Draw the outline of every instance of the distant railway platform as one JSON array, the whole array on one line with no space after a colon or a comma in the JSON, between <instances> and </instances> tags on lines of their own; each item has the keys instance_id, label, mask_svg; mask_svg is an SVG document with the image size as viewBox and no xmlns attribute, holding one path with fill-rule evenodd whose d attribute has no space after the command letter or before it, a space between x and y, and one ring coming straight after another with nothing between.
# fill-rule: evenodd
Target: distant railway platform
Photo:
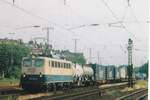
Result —
<instances>
[{"instance_id":1,"label":"distant railway platform","mask_svg":"<svg viewBox=\"0 0 150 100\"><path fill-rule=\"evenodd\" d=\"M121 82L123 83L118 83L108 84L104 84L98 87L102 88L105 88L117 86L123 85L127 85L127 82Z\"/></svg>"}]
</instances>

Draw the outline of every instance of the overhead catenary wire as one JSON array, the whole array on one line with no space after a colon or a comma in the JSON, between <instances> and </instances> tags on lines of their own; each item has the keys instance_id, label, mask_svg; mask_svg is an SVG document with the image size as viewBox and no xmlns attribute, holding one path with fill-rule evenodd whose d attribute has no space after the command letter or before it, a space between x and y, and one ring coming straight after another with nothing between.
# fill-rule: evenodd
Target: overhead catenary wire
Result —
<instances>
[{"instance_id":1,"label":"overhead catenary wire","mask_svg":"<svg viewBox=\"0 0 150 100\"><path fill-rule=\"evenodd\" d=\"M106 0L101 0L105 6L106 6L109 11L117 21L121 21L119 19L113 11L105 1Z\"/></svg>"},{"instance_id":2,"label":"overhead catenary wire","mask_svg":"<svg viewBox=\"0 0 150 100\"><path fill-rule=\"evenodd\" d=\"M0 1L13 7L31 16L39 19L50 23L56 26L57 27L58 27L67 31L74 34L74 32L69 30L64 27L63 26L51 21L50 20L35 14L29 11L28 11L25 9L15 4L14 6L12 3L11 3L5 0L0 0Z\"/></svg>"},{"instance_id":3,"label":"overhead catenary wire","mask_svg":"<svg viewBox=\"0 0 150 100\"><path fill-rule=\"evenodd\" d=\"M123 19L122 18L122 23L130 24L133 23L137 23L140 27L140 28L144 28L142 27L141 27L141 23L149 23L146 21L139 21L138 17L137 17L133 8L132 7L131 2L130 5L129 4L126 8L126 14L129 10L131 12L129 13L133 16L134 20L132 21L126 21ZM127 15L124 15L124 19L126 16Z\"/></svg>"},{"instance_id":4,"label":"overhead catenary wire","mask_svg":"<svg viewBox=\"0 0 150 100\"><path fill-rule=\"evenodd\" d=\"M134 21L130 22L132 21L127 21L125 22L124 19L126 15L127 11L129 7L127 6L125 9L122 19L120 20L119 19L113 11L105 1L103 0L105 5L105 7L106 5L109 10L110 10L112 14L115 18L116 19L120 21L118 21L114 23L109 22L111 23L102 23L98 25L104 25L113 26L115 27L124 28L127 32L131 32L125 27L126 26L122 24L124 23L124 24L127 23L129 24L130 23L146 23L144 22L149 23L145 21L141 21L141 22L137 20L137 16L136 18L135 13L134 16L136 20L137 21ZM91 25L85 24L82 25L79 25L74 27L68 28L68 30L72 30L82 28L83 28ZM64 6L66 6L70 11L75 12L73 8L72 10L72 8L67 2L67 0L64 0ZM84 20L81 15L76 13L79 17L83 19L82 22L83 21L86 19L84 17ZM113 25L115 24L120 24L118 25ZM131 9L133 13L134 13L133 10Z\"/></svg>"},{"instance_id":5,"label":"overhead catenary wire","mask_svg":"<svg viewBox=\"0 0 150 100\"><path fill-rule=\"evenodd\" d=\"M135 21L139 22L139 21L135 13L136 12L134 12L132 7L129 7L133 16L135 20Z\"/></svg>"},{"instance_id":6,"label":"overhead catenary wire","mask_svg":"<svg viewBox=\"0 0 150 100\"><path fill-rule=\"evenodd\" d=\"M121 21L119 19L113 11L105 1L106 0L101 0L107 8L109 11L117 21ZM119 23L123 26L120 28L122 28L127 32L130 34L131 36L132 35L131 38L133 35L133 34L131 34L131 33L126 27L123 23ZM136 36L134 36L134 37L135 37Z\"/></svg>"},{"instance_id":7,"label":"overhead catenary wire","mask_svg":"<svg viewBox=\"0 0 150 100\"><path fill-rule=\"evenodd\" d=\"M127 6L126 5L125 10L123 16L121 20L123 23L124 21L124 20L129 9L130 13L132 13L133 16L135 20L135 22L139 23L137 22L139 22L138 19L135 14L131 5L131 4Z\"/></svg>"},{"instance_id":8,"label":"overhead catenary wire","mask_svg":"<svg viewBox=\"0 0 150 100\"><path fill-rule=\"evenodd\" d=\"M138 22L138 20L131 6L130 0L127 0L128 5L127 8L131 8L130 9L132 13L132 14L137 22Z\"/></svg>"},{"instance_id":9,"label":"overhead catenary wire","mask_svg":"<svg viewBox=\"0 0 150 100\"><path fill-rule=\"evenodd\" d=\"M123 22L126 16L128 8L128 7L129 6L125 7L125 10L121 19L121 22Z\"/></svg>"},{"instance_id":10,"label":"overhead catenary wire","mask_svg":"<svg viewBox=\"0 0 150 100\"><path fill-rule=\"evenodd\" d=\"M68 12L67 13L70 13L70 16L69 17L70 17L70 19L74 17L72 17L73 16L73 14L77 15L78 19L81 20L83 23L86 23L86 24L82 25L75 26L68 28L68 30L74 30L74 29L78 29L79 28L85 27L87 23L86 23L86 20L85 20L86 18L85 17L83 18L83 16L78 13L78 14L76 10L72 8L67 1L67 0L64 0L64 5L66 8ZM73 14L71 12L73 12ZM72 21L71 24L72 24ZM68 14L69 15L69 14ZM82 20L81 19L82 19ZM87 20L88 20L88 19Z\"/></svg>"},{"instance_id":11,"label":"overhead catenary wire","mask_svg":"<svg viewBox=\"0 0 150 100\"><path fill-rule=\"evenodd\" d=\"M110 24L116 24L123 23L121 24L126 23L150 23L147 21L139 21L131 6L131 5L129 2L130 6L125 7L125 10L123 15L120 21L119 19L113 11L109 6L104 0L102 0L105 5L112 14L117 21L118 22L112 23ZM124 21L125 18L128 10L130 8L132 14L135 20L136 21ZM123 25L124 27L125 29L125 25ZM129 1L130 0L128 0L128 1ZM128 29L128 31L129 31L129 30Z\"/></svg>"}]
</instances>

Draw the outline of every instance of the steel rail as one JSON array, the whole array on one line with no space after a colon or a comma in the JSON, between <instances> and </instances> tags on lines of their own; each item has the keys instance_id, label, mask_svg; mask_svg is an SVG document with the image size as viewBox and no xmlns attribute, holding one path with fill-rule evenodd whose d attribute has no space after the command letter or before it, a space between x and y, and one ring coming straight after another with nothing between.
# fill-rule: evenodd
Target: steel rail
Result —
<instances>
[{"instance_id":1,"label":"steel rail","mask_svg":"<svg viewBox=\"0 0 150 100\"><path fill-rule=\"evenodd\" d=\"M41 100L63 100L64 98L64 100L68 99L72 99L77 100L79 98L85 98L83 97L95 94L99 94L100 92L100 90L99 89L95 89L93 90L80 92L69 94L59 96L51 97L49 97Z\"/></svg>"},{"instance_id":2,"label":"steel rail","mask_svg":"<svg viewBox=\"0 0 150 100\"><path fill-rule=\"evenodd\" d=\"M0 95L0 100L8 100L10 98L16 98L14 100L21 94L17 93L16 94L12 94Z\"/></svg>"},{"instance_id":3,"label":"steel rail","mask_svg":"<svg viewBox=\"0 0 150 100\"><path fill-rule=\"evenodd\" d=\"M127 83L121 84L123 83L119 84L116 84L118 85L112 84L111 84L107 86L107 85L103 87L96 86L92 87L83 87L72 89L68 89L70 90L63 91L63 93L60 93L56 91L55 93L53 90L52 94L54 95L44 96L32 98L29 99L32 100L51 100L53 97L55 99L57 95L57 99L59 97L61 98L58 100L62 100L61 96L62 97L67 95L71 95L72 93L72 95L76 93L82 93L80 92L84 93L83 92L92 90L97 89L99 90L99 93L94 92L92 93L86 93L82 95L88 95L86 96L91 95L92 95L96 94L101 95L105 92L103 91L107 89L112 89L117 87L118 88L124 87L127 86ZM79 98L81 97L82 98L81 94L80 96L76 96Z\"/></svg>"},{"instance_id":4,"label":"steel rail","mask_svg":"<svg viewBox=\"0 0 150 100\"><path fill-rule=\"evenodd\" d=\"M136 100L143 100L147 95L148 97L148 93L145 93L145 94L137 98Z\"/></svg>"},{"instance_id":5,"label":"steel rail","mask_svg":"<svg viewBox=\"0 0 150 100\"><path fill-rule=\"evenodd\" d=\"M139 96L138 94L143 93L149 89L142 89L140 90L139 90L130 94L117 98L116 100L124 100L131 97L138 95Z\"/></svg>"}]
</instances>

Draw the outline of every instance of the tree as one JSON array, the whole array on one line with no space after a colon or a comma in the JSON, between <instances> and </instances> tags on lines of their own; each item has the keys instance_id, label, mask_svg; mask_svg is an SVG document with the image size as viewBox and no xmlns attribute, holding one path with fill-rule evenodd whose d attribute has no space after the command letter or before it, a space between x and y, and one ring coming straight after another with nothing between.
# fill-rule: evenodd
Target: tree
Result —
<instances>
[{"instance_id":1,"label":"tree","mask_svg":"<svg viewBox=\"0 0 150 100\"><path fill-rule=\"evenodd\" d=\"M61 52L65 57L66 59L72 61L73 63L84 64L86 63L86 60L83 54L84 53L73 53L68 50L63 51Z\"/></svg>"},{"instance_id":2,"label":"tree","mask_svg":"<svg viewBox=\"0 0 150 100\"><path fill-rule=\"evenodd\" d=\"M141 68L139 69L140 71L140 73L145 73L147 76L148 78L148 62L144 64L143 64Z\"/></svg>"},{"instance_id":3,"label":"tree","mask_svg":"<svg viewBox=\"0 0 150 100\"><path fill-rule=\"evenodd\" d=\"M20 44L16 42L8 41L1 41L0 44L0 73L2 73L1 76L3 77L12 78L10 77L19 78L21 69L21 65L22 57L27 56L29 53L29 49L27 47L26 48L24 44Z\"/></svg>"}]
</instances>

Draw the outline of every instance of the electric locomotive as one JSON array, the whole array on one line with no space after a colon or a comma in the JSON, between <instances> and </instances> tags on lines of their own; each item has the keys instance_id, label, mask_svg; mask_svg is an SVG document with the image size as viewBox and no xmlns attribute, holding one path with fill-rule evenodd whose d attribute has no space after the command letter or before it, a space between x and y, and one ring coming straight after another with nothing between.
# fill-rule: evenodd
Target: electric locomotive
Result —
<instances>
[{"instance_id":1,"label":"electric locomotive","mask_svg":"<svg viewBox=\"0 0 150 100\"><path fill-rule=\"evenodd\" d=\"M39 56L35 57L27 57L23 58L22 67L21 85L23 89L32 90L41 89L43 90L52 89L57 86L65 86L69 85L73 83L73 70L71 64L71 62L69 61L59 59L55 59L47 57L42 57Z\"/></svg>"},{"instance_id":2,"label":"electric locomotive","mask_svg":"<svg viewBox=\"0 0 150 100\"><path fill-rule=\"evenodd\" d=\"M53 90L57 88L68 88L76 86L83 86L92 85L93 83L93 71L91 67L87 65L84 65L74 64L70 61L69 61L62 59L51 58L49 57L36 56L34 57L24 57L22 63L22 74L20 84L21 85L23 89L31 91L32 90L42 90L46 91L49 90Z\"/></svg>"}]
</instances>

